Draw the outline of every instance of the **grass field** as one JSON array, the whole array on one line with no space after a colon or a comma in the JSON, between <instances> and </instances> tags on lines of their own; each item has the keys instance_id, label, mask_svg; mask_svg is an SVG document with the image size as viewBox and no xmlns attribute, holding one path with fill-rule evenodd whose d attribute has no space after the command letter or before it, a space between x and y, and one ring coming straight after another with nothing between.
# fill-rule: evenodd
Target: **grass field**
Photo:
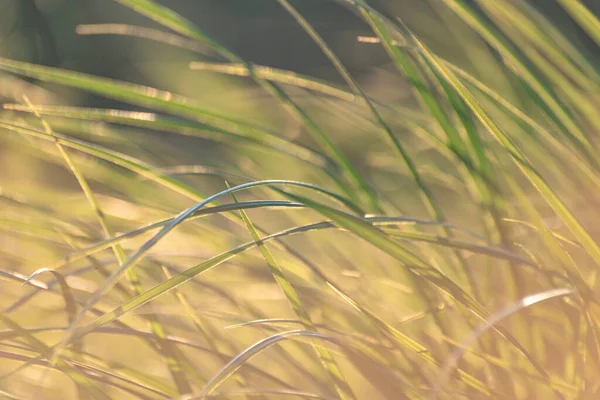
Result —
<instances>
[{"instance_id":1,"label":"grass field","mask_svg":"<svg viewBox=\"0 0 600 400\"><path fill-rule=\"evenodd\" d=\"M139 64L140 76L127 82L0 57L0 199L0 397L20 399L236 398L245 399L594 399L600 397L600 305L597 280L600 269L600 68L600 19L579 0L555 0L562 15L558 21L523 0L431 0L418 17L403 19L409 3L336 0L336 4L354 13L359 27L353 41L385 51L388 64L357 77L292 0L275 0L271 6L283 8L337 72L337 81L257 64L223 45L177 11L150 0L116 0L123 6L154 22L155 28L119 24L79 25L78 35L126 36L141 43L132 52L164 52L164 63ZM89 95L113 108L88 108Z\"/></svg>"}]
</instances>

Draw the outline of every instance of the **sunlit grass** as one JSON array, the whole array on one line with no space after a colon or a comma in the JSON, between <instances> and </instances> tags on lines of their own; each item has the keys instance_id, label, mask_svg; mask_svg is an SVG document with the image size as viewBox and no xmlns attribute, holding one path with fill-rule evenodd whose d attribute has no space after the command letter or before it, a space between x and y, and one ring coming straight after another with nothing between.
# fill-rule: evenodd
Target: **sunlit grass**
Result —
<instances>
[{"instance_id":1,"label":"sunlit grass","mask_svg":"<svg viewBox=\"0 0 600 400\"><path fill-rule=\"evenodd\" d=\"M9 398L310 398L323 399L594 398L600 395L600 345L597 273L600 266L600 167L597 144L600 77L595 51L584 49L571 33L528 4L505 0L431 1L431 18L438 21L438 43L403 16L396 18L363 0L339 1L371 30L355 37L360 46L380 46L389 56L390 85L409 92L398 102L378 100L377 89L355 77L335 51L290 0L278 0L273 6L282 7L323 53L345 85L248 61L175 11L148 0L116 0L164 29L118 24L80 25L79 35L126 35L159 46L169 45L190 53L189 73L208 83L217 99L1 58L0 70L15 77L3 81L18 88L0 115L2 169L0 173L0 359L0 395ZM114 100L112 109L62 103L51 91L18 81L23 78ZM594 46L599 41L600 22L579 0L557 1ZM191 84L173 75L166 80L182 87Z\"/></svg>"}]
</instances>

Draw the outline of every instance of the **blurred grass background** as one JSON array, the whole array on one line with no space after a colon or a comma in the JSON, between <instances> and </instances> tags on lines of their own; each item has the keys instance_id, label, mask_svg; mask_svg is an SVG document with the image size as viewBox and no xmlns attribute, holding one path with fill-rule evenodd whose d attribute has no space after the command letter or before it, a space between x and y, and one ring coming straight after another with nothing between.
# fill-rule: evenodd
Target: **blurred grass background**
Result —
<instances>
[{"instance_id":1,"label":"blurred grass background","mask_svg":"<svg viewBox=\"0 0 600 400\"><path fill-rule=\"evenodd\" d=\"M0 326L0 395L9 398L228 398L423 399L427 398L592 399L599 397L600 351L598 301L600 168L598 142L600 7L596 1L562 0L517 1L505 0L265 1L1 0L0 42Z\"/></svg>"}]
</instances>

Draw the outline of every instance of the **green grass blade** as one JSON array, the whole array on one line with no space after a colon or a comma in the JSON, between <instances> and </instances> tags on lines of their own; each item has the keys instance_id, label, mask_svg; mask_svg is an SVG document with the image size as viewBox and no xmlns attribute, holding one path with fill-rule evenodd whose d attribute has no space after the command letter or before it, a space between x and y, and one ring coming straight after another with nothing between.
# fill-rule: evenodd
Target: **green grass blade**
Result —
<instances>
[{"instance_id":1,"label":"green grass blade","mask_svg":"<svg viewBox=\"0 0 600 400\"><path fill-rule=\"evenodd\" d=\"M362 198L366 199L372 209L377 212L381 211L378 200L367 183L361 176L355 167L339 148L310 116L310 115L295 102L276 83L261 79L254 71L253 65L229 50L207 35L189 21L173 11L150 0L115 0L145 16L158 22L183 35L207 44L231 62L245 65L249 72L252 79L262 88L280 102L289 113L303 123L327 153L346 173L349 180L362 194ZM347 194L361 204L361 196L357 196L355 189L344 182L340 182L340 186L344 188Z\"/></svg>"},{"instance_id":2,"label":"green grass blade","mask_svg":"<svg viewBox=\"0 0 600 400\"><path fill-rule=\"evenodd\" d=\"M82 337L96 330L160 296L214 267L251 248L257 244L253 241L245 244L214 257L171 278L140 295L126 302L114 310L99 317L91 324L78 329L74 334L75 339ZM392 327L354 301L329 281L328 285L346 302L366 316L395 340L413 351L429 363L439 365L426 348L403 333ZM316 224L312 224L304 227L294 228L271 235L262 239L263 243L289 235L308 231L315 228ZM459 371L460 378L467 384L482 393L489 393L483 384L473 377L463 371ZM313 268L314 271L319 271Z\"/></svg>"},{"instance_id":3,"label":"green grass blade","mask_svg":"<svg viewBox=\"0 0 600 400\"><path fill-rule=\"evenodd\" d=\"M238 129L252 129L252 125L205 110L190 99L157 89L71 71L56 68L46 67L18 61L0 58L0 70L35 78L47 82L59 84L133 104L216 125L223 124L232 126Z\"/></svg>"},{"instance_id":4,"label":"green grass blade","mask_svg":"<svg viewBox=\"0 0 600 400\"><path fill-rule=\"evenodd\" d=\"M326 56L354 93L361 98L366 105L373 118L390 141L400 157L408 168L410 175L420 192L421 197L425 206L432 218L441 221L445 221L445 217L440 206L434 197L431 190L422 177L418 169L416 164L411 157L408 151L394 133L389 125L377 109L374 104L345 67L341 61L318 33L312 26L291 4L288 0L277 0L297 22ZM473 286L472 278L470 277L467 266L465 261L459 253L455 252L455 256L458 260L463 273L471 287ZM452 233L448 230L441 229L446 236L451 237Z\"/></svg>"},{"instance_id":5,"label":"green grass blade","mask_svg":"<svg viewBox=\"0 0 600 400\"><path fill-rule=\"evenodd\" d=\"M558 2L569 14L587 33L596 43L596 44L600 46L600 22L596 16L579 0L558 0Z\"/></svg>"},{"instance_id":6,"label":"green grass blade","mask_svg":"<svg viewBox=\"0 0 600 400\"><path fill-rule=\"evenodd\" d=\"M508 42L492 24L486 23L464 0L444 0L444 3L454 11L467 23L473 27L491 46L495 47L506 60L510 67L514 69L516 74L538 95L541 102L542 109L547 110L548 116L564 128L568 138L574 142L591 161L595 161L593 149L588 139L570 115L559 102L548 88L546 84L540 80L539 75L532 71L514 45Z\"/></svg>"},{"instance_id":7,"label":"green grass blade","mask_svg":"<svg viewBox=\"0 0 600 400\"><path fill-rule=\"evenodd\" d=\"M318 203L306 198L295 195L293 197L333 221L333 223L342 228L349 230L364 240L392 256L403 264L410 272L427 280L452 297L467 307L476 314L484 318L488 314L483 307L455 283L450 280L439 271L426 263L399 243L394 241L382 231L374 227L363 219Z\"/></svg>"},{"instance_id":8,"label":"green grass blade","mask_svg":"<svg viewBox=\"0 0 600 400\"><path fill-rule=\"evenodd\" d=\"M232 125L227 127L225 123L220 127L183 120L146 112L135 112L122 110L61 106L45 106L35 105L36 110L42 115L98 122L105 122L150 129L165 132L173 132L181 135L205 138L225 143L235 143L239 140L248 141L285 154L302 161L321 168L326 167L332 163L329 159L307 148L281 138L273 133L257 128L239 129ZM28 107L16 104L4 104L3 108L9 110L28 112Z\"/></svg>"},{"instance_id":9,"label":"green grass blade","mask_svg":"<svg viewBox=\"0 0 600 400\"><path fill-rule=\"evenodd\" d=\"M269 267L271 274L285 295L292 308L307 330L315 330L315 327L308 313L303 306L301 301L296 291L289 280L287 279L283 270L279 265L268 248L263 242L247 214L244 210L240 210L240 214L257 246L260 250ZM325 348L315 344L314 348L322 365L328 374L340 399L356 399L355 395L343 375L332 354ZM237 202L234 194L232 193L233 198Z\"/></svg>"},{"instance_id":10,"label":"green grass blade","mask_svg":"<svg viewBox=\"0 0 600 400\"><path fill-rule=\"evenodd\" d=\"M593 239L572 213L558 197L551 188L528 161L524 154L518 149L514 143L489 116L482 108L474 97L448 68L444 67L432 54L428 52L422 44L418 44L423 54L428 56L433 66L438 69L439 73L448 81L468 105L483 125L492 135L506 150L511 155L513 160L523 174L539 192L548 204L564 222L583 247L594 260L600 268L600 247Z\"/></svg>"},{"instance_id":11,"label":"green grass blade","mask_svg":"<svg viewBox=\"0 0 600 400\"><path fill-rule=\"evenodd\" d=\"M385 252L402 263L409 272L424 279L455 300L476 316L484 320L490 315L485 308L459 286L439 271L426 263L399 243L394 241L387 235L367 222L359 218L331 208L299 196L294 196L298 200L330 219L337 225L349 230L364 240ZM549 375L518 341L504 329L496 331L507 339L535 368L546 380L550 380Z\"/></svg>"},{"instance_id":12,"label":"green grass blade","mask_svg":"<svg viewBox=\"0 0 600 400\"><path fill-rule=\"evenodd\" d=\"M341 197L340 196L318 187L314 185L298 182L279 180L252 182L234 187L211 196L184 211L174 218L150 239L143 244L135 253L130 256L117 268L112 272L111 276L106 279L92 295L64 335L61 343L55 350L59 356L62 350L73 338L73 334L79 322L88 310L99 301L102 295L112 288L127 271L136 265L148 252L153 247L170 232L185 220L190 218L196 211L211 203L219 198L239 190L260 186L287 185L305 187L337 199Z\"/></svg>"}]
</instances>

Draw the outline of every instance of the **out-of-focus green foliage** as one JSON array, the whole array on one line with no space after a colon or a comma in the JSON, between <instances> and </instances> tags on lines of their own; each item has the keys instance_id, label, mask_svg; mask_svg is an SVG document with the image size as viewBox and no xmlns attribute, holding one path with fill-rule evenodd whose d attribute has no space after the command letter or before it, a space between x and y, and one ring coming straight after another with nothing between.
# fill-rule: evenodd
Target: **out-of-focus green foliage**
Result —
<instances>
[{"instance_id":1,"label":"out-of-focus green foliage","mask_svg":"<svg viewBox=\"0 0 600 400\"><path fill-rule=\"evenodd\" d=\"M159 398L474 399L592 399L600 396L600 322L597 275L600 268L600 165L598 148L600 92L598 4L574 0L540 1L483 0L185 1L112 0L5 0L0 17L0 396L8 398Z\"/></svg>"}]
</instances>

